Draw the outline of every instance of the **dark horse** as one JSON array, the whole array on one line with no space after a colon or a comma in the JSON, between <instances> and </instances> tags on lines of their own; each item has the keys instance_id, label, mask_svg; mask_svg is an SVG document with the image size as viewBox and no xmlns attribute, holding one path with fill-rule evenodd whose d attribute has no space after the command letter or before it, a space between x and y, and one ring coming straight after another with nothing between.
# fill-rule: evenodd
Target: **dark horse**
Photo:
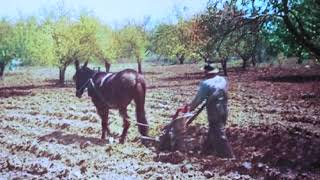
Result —
<instances>
[{"instance_id":1,"label":"dark horse","mask_svg":"<svg viewBox=\"0 0 320 180\"><path fill-rule=\"evenodd\" d=\"M102 134L101 139L105 139L105 133L107 132L107 136L111 135L108 125L108 121L109 109L118 109L120 114L123 119L123 129L120 140L120 143L124 143L130 124L128 120L127 107L133 99L136 106L136 116L138 123L138 127L140 134L144 136L148 136L148 126L147 121L145 115L145 108L144 110L146 88L146 84L143 77L134 70L130 69L126 69L116 73L109 73L96 71L91 69L87 67L87 61L80 69L79 61L75 61L76 72L73 78L76 84L76 96L80 98L84 92L85 89L88 89L88 94L91 98L96 108L98 113L102 120Z\"/></svg>"}]
</instances>

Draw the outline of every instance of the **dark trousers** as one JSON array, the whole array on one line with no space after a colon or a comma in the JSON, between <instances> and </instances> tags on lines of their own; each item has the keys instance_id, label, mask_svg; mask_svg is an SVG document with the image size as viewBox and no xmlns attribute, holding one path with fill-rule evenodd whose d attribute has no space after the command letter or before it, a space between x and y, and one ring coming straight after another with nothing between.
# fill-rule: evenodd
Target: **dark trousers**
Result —
<instances>
[{"instance_id":1,"label":"dark trousers","mask_svg":"<svg viewBox=\"0 0 320 180\"><path fill-rule=\"evenodd\" d=\"M223 90L218 90L212 94L208 99L206 109L207 107L207 112L209 124L209 130L208 132L206 141L204 143L203 149L204 153L209 153L213 152L217 154L219 157L230 158L234 157L234 155L231 147L226 136L225 130L225 126L228 115L228 111L227 104L228 100L227 93Z\"/></svg>"}]
</instances>

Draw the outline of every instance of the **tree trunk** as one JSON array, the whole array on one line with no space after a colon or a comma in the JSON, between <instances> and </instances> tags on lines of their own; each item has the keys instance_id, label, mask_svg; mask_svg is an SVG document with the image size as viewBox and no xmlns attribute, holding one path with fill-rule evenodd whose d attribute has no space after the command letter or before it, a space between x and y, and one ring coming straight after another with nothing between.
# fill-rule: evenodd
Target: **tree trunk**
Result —
<instances>
[{"instance_id":1,"label":"tree trunk","mask_svg":"<svg viewBox=\"0 0 320 180\"><path fill-rule=\"evenodd\" d=\"M110 71L111 65L110 63L106 61L105 64L105 68L107 73L111 72Z\"/></svg>"},{"instance_id":2,"label":"tree trunk","mask_svg":"<svg viewBox=\"0 0 320 180\"><path fill-rule=\"evenodd\" d=\"M252 63L253 67L256 67L256 57L254 53L251 58Z\"/></svg>"},{"instance_id":3,"label":"tree trunk","mask_svg":"<svg viewBox=\"0 0 320 180\"><path fill-rule=\"evenodd\" d=\"M224 73L224 75L227 76L227 58L223 58L221 59L221 63Z\"/></svg>"},{"instance_id":4,"label":"tree trunk","mask_svg":"<svg viewBox=\"0 0 320 180\"><path fill-rule=\"evenodd\" d=\"M4 62L0 62L0 78L2 78L4 74L5 66L6 64Z\"/></svg>"},{"instance_id":5,"label":"tree trunk","mask_svg":"<svg viewBox=\"0 0 320 180\"><path fill-rule=\"evenodd\" d=\"M62 85L63 87L65 80L65 72L67 67L65 66L61 67L59 69L59 85Z\"/></svg>"},{"instance_id":6,"label":"tree trunk","mask_svg":"<svg viewBox=\"0 0 320 180\"><path fill-rule=\"evenodd\" d=\"M138 73L142 74L142 63L140 59L140 58L137 57L138 69Z\"/></svg>"},{"instance_id":7,"label":"tree trunk","mask_svg":"<svg viewBox=\"0 0 320 180\"><path fill-rule=\"evenodd\" d=\"M163 55L159 55L156 61L159 62L162 56Z\"/></svg>"},{"instance_id":8,"label":"tree trunk","mask_svg":"<svg viewBox=\"0 0 320 180\"><path fill-rule=\"evenodd\" d=\"M248 59L246 58L242 58L243 60L242 68L245 70L247 66L247 63Z\"/></svg>"},{"instance_id":9,"label":"tree trunk","mask_svg":"<svg viewBox=\"0 0 320 180\"><path fill-rule=\"evenodd\" d=\"M208 57L204 55L200 52L198 52L198 56L199 54L200 56L204 61L206 64L208 60Z\"/></svg>"},{"instance_id":10,"label":"tree trunk","mask_svg":"<svg viewBox=\"0 0 320 180\"><path fill-rule=\"evenodd\" d=\"M299 55L297 62L297 64L302 64L303 62L303 58L300 56Z\"/></svg>"},{"instance_id":11,"label":"tree trunk","mask_svg":"<svg viewBox=\"0 0 320 180\"><path fill-rule=\"evenodd\" d=\"M302 64L303 62L302 52L302 48L300 48L297 55L298 57L297 64Z\"/></svg>"},{"instance_id":12,"label":"tree trunk","mask_svg":"<svg viewBox=\"0 0 320 180\"><path fill-rule=\"evenodd\" d=\"M284 21L285 25L291 34L293 35L300 45L301 45L311 52L316 58L316 59L320 59L320 49L314 42L310 40L309 34L304 31L303 27L299 27L298 25L298 29L295 25L294 26L295 22L291 21L289 15L290 17L289 12L290 12L288 4L288 0L282 0L283 10L284 15L282 17ZM298 24L303 24L299 21L301 21L301 19L296 19Z\"/></svg>"},{"instance_id":13,"label":"tree trunk","mask_svg":"<svg viewBox=\"0 0 320 180\"><path fill-rule=\"evenodd\" d=\"M180 55L178 53L176 54L177 60L178 60L180 64L184 64L184 60L185 60L184 54Z\"/></svg>"},{"instance_id":14,"label":"tree trunk","mask_svg":"<svg viewBox=\"0 0 320 180\"><path fill-rule=\"evenodd\" d=\"M238 54L241 58L243 61L242 68L245 70L247 67L247 63L250 58L251 57L247 54L243 54L239 53Z\"/></svg>"},{"instance_id":15,"label":"tree trunk","mask_svg":"<svg viewBox=\"0 0 320 180\"><path fill-rule=\"evenodd\" d=\"M180 64L184 64L184 59L185 61L184 54L182 54L179 59Z\"/></svg>"}]
</instances>

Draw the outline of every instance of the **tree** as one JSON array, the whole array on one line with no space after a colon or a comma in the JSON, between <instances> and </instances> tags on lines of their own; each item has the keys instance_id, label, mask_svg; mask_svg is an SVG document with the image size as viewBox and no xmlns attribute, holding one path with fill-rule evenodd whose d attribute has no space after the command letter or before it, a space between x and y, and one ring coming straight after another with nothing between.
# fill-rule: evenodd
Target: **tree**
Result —
<instances>
[{"instance_id":1,"label":"tree","mask_svg":"<svg viewBox=\"0 0 320 180\"><path fill-rule=\"evenodd\" d=\"M14 41L15 36L14 35L14 26L4 19L3 18L0 22L0 77L2 77L5 69L5 67L15 56L15 49L16 49Z\"/></svg>"},{"instance_id":2,"label":"tree","mask_svg":"<svg viewBox=\"0 0 320 180\"><path fill-rule=\"evenodd\" d=\"M190 22L180 19L178 23L176 24L161 24L156 27L152 35L152 41L151 43L153 47L152 50L155 53L161 56L165 56L172 59L177 59L177 61L181 64L183 64L186 58L191 57L192 57L192 53L191 46L192 48L191 39Z\"/></svg>"},{"instance_id":3,"label":"tree","mask_svg":"<svg viewBox=\"0 0 320 180\"><path fill-rule=\"evenodd\" d=\"M205 61L209 61L210 59L214 59L219 60L223 69L225 75L227 75L227 61L229 57L244 53L247 54L249 50L253 48L248 46L251 42L250 42L254 37L264 21L264 16L255 16L256 12L249 14L244 10L240 8L236 1L227 1L222 4L222 8L220 8L219 3L210 1L206 9L206 11L199 16L194 24L193 28L197 32L201 34L196 37L196 40L200 41L196 44L200 45L196 51ZM253 49L251 53L252 55L254 50Z\"/></svg>"},{"instance_id":4,"label":"tree","mask_svg":"<svg viewBox=\"0 0 320 180\"><path fill-rule=\"evenodd\" d=\"M205 59L217 59L219 60L224 71L224 74L227 75L227 63L228 57L234 55L234 51L232 51L234 44L230 42L233 41L237 30L244 24L243 17L243 12L239 11L236 6L235 2L231 1L224 4L223 9L218 9L218 3L209 3L205 12L201 14L198 20L198 24L202 30L203 35L206 39L204 46L198 49L198 53Z\"/></svg>"},{"instance_id":5,"label":"tree","mask_svg":"<svg viewBox=\"0 0 320 180\"><path fill-rule=\"evenodd\" d=\"M51 24L52 29L52 37L54 44L54 52L56 60L55 64L59 67L59 84L63 85L65 80L65 73L67 66L71 64L75 59L82 61L95 59L97 56L96 52L99 47L97 41L97 36L96 36L99 24L96 19L85 15L83 15L76 21L72 21L70 17L62 17L55 22L47 22L47 24Z\"/></svg>"},{"instance_id":6,"label":"tree","mask_svg":"<svg viewBox=\"0 0 320 180\"><path fill-rule=\"evenodd\" d=\"M50 32L50 29L46 26L39 23L35 17L29 17L25 19L20 19L16 24L16 33L15 35L18 40L17 45L18 49L16 49L16 56L22 60L23 60L24 64L39 65L51 65L54 59L53 48L53 44Z\"/></svg>"},{"instance_id":7,"label":"tree","mask_svg":"<svg viewBox=\"0 0 320 180\"><path fill-rule=\"evenodd\" d=\"M298 61L297 63L301 64L304 58L309 57L309 54L307 49L306 49L301 45L297 43L294 37L287 29L285 25L282 20L278 18L274 18L272 21L272 26L265 26L262 31L264 40L266 41L268 46L269 46L270 53L275 56L278 54L282 52L285 56L296 56L298 57Z\"/></svg>"},{"instance_id":8,"label":"tree","mask_svg":"<svg viewBox=\"0 0 320 180\"><path fill-rule=\"evenodd\" d=\"M319 31L320 25L320 3L315 0L272 0L268 1L270 8L266 9L263 14L267 14L271 17L267 24L263 28L264 39L268 42L271 52L276 53L282 53L286 56L295 56L299 57L298 63L302 63L302 60L310 55L312 55L318 59L320 54Z\"/></svg>"},{"instance_id":9,"label":"tree","mask_svg":"<svg viewBox=\"0 0 320 180\"><path fill-rule=\"evenodd\" d=\"M252 65L255 66L256 64L256 57L257 47L261 39L260 27L258 27L262 24L258 21L253 22L255 23L252 22L242 27L237 31L236 36L234 49L236 53L240 56L243 61L242 69L246 69L249 60L251 57Z\"/></svg>"},{"instance_id":10,"label":"tree","mask_svg":"<svg viewBox=\"0 0 320 180\"><path fill-rule=\"evenodd\" d=\"M3 76L5 66L9 63L12 59L17 58L23 61L24 64L45 64L49 61L52 56L51 49L48 39L50 37L48 33L41 28L34 17L30 17L26 19L20 19L14 24L2 19L0 23L0 76Z\"/></svg>"},{"instance_id":11,"label":"tree","mask_svg":"<svg viewBox=\"0 0 320 180\"><path fill-rule=\"evenodd\" d=\"M296 0L280 0L278 1L272 1L272 3L277 12L277 15L282 18L283 22L288 30L293 36L297 43L302 46L315 56L319 61L320 57L320 38L319 34L320 24L320 5L319 1L315 0L302 0L304 1Z\"/></svg>"},{"instance_id":12,"label":"tree","mask_svg":"<svg viewBox=\"0 0 320 180\"><path fill-rule=\"evenodd\" d=\"M142 61L145 57L147 53L148 41L147 33L144 30L141 26L135 25L128 25L126 26L120 30L116 36L115 44L118 46L116 52L117 50L117 56L121 58L135 58L137 62L138 66L138 72L142 74Z\"/></svg>"},{"instance_id":13,"label":"tree","mask_svg":"<svg viewBox=\"0 0 320 180\"><path fill-rule=\"evenodd\" d=\"M97 57L105 62L106 67L106 71L109 72L111 65L111 63L113 63L117 60L119 53L120 55L119 49L120 51L120 39L116 36L120 34L115 31L114 31L109 27L105 25L101 25L98 30L97 37L98 49L96 49L97 51Z\"/></svg>"},{"instance_id":14,"label":"tree","mask_svg":"<svg viewBox=\"0 0 320 180\"><path fill-rule=\"evenodd\" d=\"M260 10L258 16L268 16L269 18L263 29L263 34L264 38L270 45L272 51L285 53L283 55L289 56L291 55L298 56L300 64L304 56L312 55L319 60L320 58L320 38L319 34L320 22L320 3L316 0L260 0L259 3L254 3L256 1L251 0L255 5L252 7Z\"/></svg>"}]
</instances>

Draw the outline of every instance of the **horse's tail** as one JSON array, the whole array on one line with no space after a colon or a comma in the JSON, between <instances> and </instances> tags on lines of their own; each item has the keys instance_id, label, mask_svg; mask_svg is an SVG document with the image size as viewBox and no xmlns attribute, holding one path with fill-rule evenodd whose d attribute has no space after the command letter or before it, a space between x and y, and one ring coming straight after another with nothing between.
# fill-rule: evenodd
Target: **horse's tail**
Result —
<instances>
[{"instance_id":1,"label":"horse's tail","mask_svg":"<svg viewBox=\"0 0 320 180\"><path fill-rule=\"evenodd\" d=\"M148 130L149 128L147 120L145 114L145 110L144 106L145 104L146 86L144 80L139 77L139 79L136 85L136 90L137 92L134 98L134 99L136 106L136 116L138 123L138 129L141 135L146 136L148 136Z\"/></svg>"}]
</instances>

